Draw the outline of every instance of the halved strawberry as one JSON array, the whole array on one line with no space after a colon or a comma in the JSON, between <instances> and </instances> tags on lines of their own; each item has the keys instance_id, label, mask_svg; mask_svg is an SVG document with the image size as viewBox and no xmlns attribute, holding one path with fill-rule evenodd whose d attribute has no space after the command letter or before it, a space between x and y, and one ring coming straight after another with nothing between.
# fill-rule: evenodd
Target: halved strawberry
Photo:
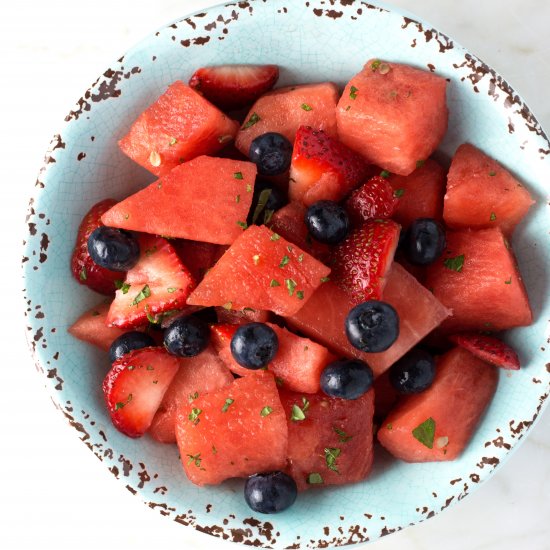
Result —
<instances>
[{"instance_id":1,"label":"halved strawberry","mask_svg":"<svg viewBox=\"0 0 550 550\"><path fill-rule=\"evenodd\" d=\"M189 80L189 86L204 95L204 97L221 109L229 110L242 108L254 102L262 95L273 87L279 78L279 69L277 65L222 65L220 66L209 66L198 69Z\"/></svg>"},{"instance_id":2,"label":"halved strawberry","mask_svg":"<svg viewBox=\"0 0 550 550\"><path fill-rule=\"evenodd\" d=\"M364 179L368 171L368 165L365 159L338 141L321 130L315 130L308 126L301 126L296 134L290 171L289 196L291 200L301 201L306 205L310 205L319 200L331 200L338 201L346 195Z\"/></svg>"},{"instance_id":3,"label":"halved strawberry","mask_svg":"<svg viewBox=\"0 0 550 550\"><path fill-rule=\"evenodd\" d=\"M334 282L350 295L355 302L359 303L371 299L380 299L384 288L386 275L392 263L395 251L399 240L400 226L391 220L369 220L360 227L351 232L345 240L333 250L331 266L332 267L331 278Z\"/></svg>"},{"instance_id":4,"label":"halved strawberry","mask_svg":"<svg viewBox=\"0 0 550 550\"><path fill-rule=\"evenodd\" d=\"M345 206L350 219L353 225L358 226L370 219L391 218L396 210L399 203L399 199L394 193L393 186L384 178L379 176L375 176L355 190L352 193L346 201Z\"/></svg>"},{"instance_id":5,"label":"halved strawberry","mask_svg":"<svg viewBox=\"0 0 550 550\"><path fill-rule=\"evenodd\" d=\"M449 340L464 348L480 359L498 367L509 370L520 370L520 361L518 356L514 349L500 340L494 337L470 332L465 332L449 336Z\"/></svg>"},{"instance_id":6,"label":"halved strawberry","mask_svg":"<svg viewBox=\"0 0 550 550\"><path fill-rule=\"evenodd\" d=\"M139 236L140 256L138 262L127 274L125 282L117 292L108 314L107 320L108 326L127 327L133 327L149 321L158 322L158 315L169 311L183 308L186 304L186 299L195 285L192 275L180 260L174 249L165 238L143 234Z\"/></svg>"},{"instance_id":7,"label":"halved strawberry","mask_svg":"<svg viewBox=\"0 0 550 550\"><path fill-rule=\"evenodd\" d=\"M92 207L87 213L82 220L78 230L77 237L71 260L71 268L73 276L77 282L86 286L95 291L105 295L112 295L115 291L115 281L124 278L124 274L120 272L111 271L99 266L93 262L88 252L87 244L89 235L98 227L104 225L100 219L103 214L116 204L116 201L112 199L105 199Z\"/></svg>"},{"instance_id":8,"label":"halved strawberry","mask_svg":"<svg viewBox=\"0 0 550 550\"><path fill-rule=\"evenodd\" d=\"M107 407L114 425L118 430L130 437L140 437L147 431L155 415L170 384L178 371L180 364L177 358L171 355L163 348L152 347L132 351L115 362L103 381L103 391Z\"/></svg>"}]
</instances>

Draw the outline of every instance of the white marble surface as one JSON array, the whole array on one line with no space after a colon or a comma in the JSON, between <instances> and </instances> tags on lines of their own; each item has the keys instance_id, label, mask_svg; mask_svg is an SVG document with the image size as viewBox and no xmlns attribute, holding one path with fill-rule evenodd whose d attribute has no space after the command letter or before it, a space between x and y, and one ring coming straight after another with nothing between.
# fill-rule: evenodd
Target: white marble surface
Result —
<instances>
[{"instance_id":1,"label":"white marble surface","mask_svg":"<svg viewBox=\"0 0 550 550\"><path fill-rule=\"evenodd\" d=\"M80 442L52 406L27 352L22 327L19 262L25 207L49 140L74 102L102 70L148 32L190 11L214 4L212 0L132 0L77 2L69 0L32 1L3 3L0 18L0 65L2 73L0 89L0 157L3 169L1 211L2 258L0 271L2 364L0 382L0 549L162 548L215 549L236 548L163 519L127 492ZM546 550L550 549L550 413L545 414L522 447L490 481L462 503L431 520L375 543L372 547L389 550L425 550L442 547L448 550ZM393 4L417 13L479 55L502 74L522 93L547 130L550 126L550 34L550 3L545 0L462 0L458 2L435 0L395 0Z\"/></svg>"}]
</instances>

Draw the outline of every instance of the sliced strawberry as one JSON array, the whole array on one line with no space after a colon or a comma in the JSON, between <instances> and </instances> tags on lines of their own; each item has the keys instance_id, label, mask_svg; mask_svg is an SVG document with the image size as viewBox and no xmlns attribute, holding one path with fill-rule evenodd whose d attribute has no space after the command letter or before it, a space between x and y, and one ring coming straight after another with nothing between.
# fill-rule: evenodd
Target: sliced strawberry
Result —
<instances>
[{"instance_id":1,"label":"sliced strawberry","mask_svg":"<svg viewBox=\"0 0 550 550\"><path fill-rule=\"evenodd\" d=\"M183 308L186 304L186 299L195 285L193 278L176 253L174 249L166 239L144 234L139 237L140 255L138 262L127 274L125 282L117 292L108 314L107 320L108 326L127 327L133 327L149 321L158 322L158 315L169 311Z\"/></svg>"},{"instance_id":2,"label":"sliced strawberry","mask_svg":"<svg viewBox=\"0 0 550 550\"><path fill-rule=\"evenodd\" d=\"M394 191L390 183L384 178L379 176L375 176L355 190L346 201L345 206L352 224L358 226L370 219L391 218L396 210L399 203L399 198L395 196Z\"/></svg>"},{"instance_id":3,"label":"sliced strawberry","mask_svg":"<svg viewBox=\"0 0 550 550\"><path fill-rule=\"evenodd\" d=\"M104 225L100 219L103 214L116 204L116 201L112 199L105 199L92 207L82 220L78 230L77 237L71 261L71 270L76 281L88 287L93 290L105 295L113 295L116 289L115 284L116 280L124 279L124 273L111 271L99 266L93 262L88 252L87 244L89 235L98 227Z\"/></svg>"},{"instance_id":4,"label":"sliced strawberry","mask_svg":"<svg viewBox=\"0 0 550 550\"><path fill-rule=\"evenodd\" d=\"M386 275L392 263L395 251L399 240L400 226L391 220L369 220L359 228L351 232L341 244L334 248L331 265L332 269L331 278L334 282L349 294L356 303L371 299L380 299L384 288Z\"/></svg>"},{"instance_id":5,"label":"sliced strawberry","mask_svg":"<svg viewBox=\"0 0 550 550\"><path fill-rule=\"evenodd\" d=\"M275 65L223 65L221 66L209 66L198 69L189 80L189 86L204 95L204 97L221 109L227 110L238 109L249 105L274 86L279 76L279 68Z\"/></svg>"},{"instance_id":6,"label":"sliced strawberry","mask_svg":"<svg viewBox=\"0 0 550 550\"><path fill-rule=\"evenodd\" d=\"M181 260L191 273L198 283L204 276L207 271L212 267L228 248L227 246L191 240L180 239L173 241L173 246Z\"/></svg>"},{"instance_id":7,"label":"sliced strawberry","mask_svg":"<svg viewBox=\"0 0 550 550\"><path fill-rule=\"evenodd\" d=\"M315 130L308 126L301 126L298 130L294 144L290 173L289 196L291 200L301 201L306 205L310 205L319 200L340 200L361 182L368 173L368 165L365 159L338 141L321 130Z\"/></svg>"},{"instance_id":8,"label":"sliced strawberry","mask_svg":"<svg viewBox=\"0 0 550 550\"><path fill-rule=\"evenodd\" d=\"M520 370L520 361L518 356L514 349L495 337L468 332L464 332L449 336L449 340L464 348L480 359L498 367L509 370Z\"/></svg>"},{"instance_id":9,"label":"sliced strawberry","mask_svg":"<svg viewBox=\"0 0 550 550\"><path fill-rule=\"evenodd\" d=\"M132 351L115 362L103 381L103 390L107 407L114 425L118 430L130 437L140 437L147 431L155 415L170 384L177 373L180 364L177 358L171 355L163 348L150 347Z\"/></svg>"},{"instance_id":10,"label":"sliced strawberry","mask_svg":"<svg viewBox=\"0 0 550 550\"><path fill-rule=\"evenodd\" d=\"M232 337L238 328L238 325L234 324L218 324L216 325L211 325L211 343L216 351L218 352L222 349L226 348Z\"/></svg>"}]
</instances>

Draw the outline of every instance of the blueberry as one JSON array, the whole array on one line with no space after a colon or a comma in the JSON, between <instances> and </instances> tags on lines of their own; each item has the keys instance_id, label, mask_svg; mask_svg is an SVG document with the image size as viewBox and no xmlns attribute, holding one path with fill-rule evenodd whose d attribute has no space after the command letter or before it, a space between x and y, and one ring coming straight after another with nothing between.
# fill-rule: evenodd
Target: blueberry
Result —
<instances>
[{"instance_id":1,"label":"blueberry","mask_svg":"<svg viewBox=\"0 0 550 550\"><path fill-rule=\"evenodd\" d=\"M434 219L428 218L419 218L414 221L409 228L406 234L403 250L408 261L417 265L427 265L432 263L440 257L446 245L446 240L445 231L442 225Z\"/></svg>"},{"instance_id":2,"label":"blueberry","mask_svg":"<svg viewBox=\"0 0 550 550\"><path fill-rule=\"evenodd\" d=\"M132 331L123 334L114 340L111 345L109 351L109 358L112 364L113 363L129 352L135 350L156 345L156 344L152 337L144 332Z\"/></svg>"},{"instance_id":3,"label":"blueberry","mask_svg":"<svg viewBox=\"0 0 550 550\"><path fill-rule=\"evenodd\" d=\"M341 359L328 364L322 372L320 382L322 391L329 396L350 400L356 399L360 397L369 390L374 381L374 376L370 367L363 361L356 359Z\"/></svg>"},{"instance_id":4,"label":"blueberry","mask_svg":"<svg viewBox=\"0 0 550 550\"><path fill-rule=\"evenodd\" d=\"M140 255L139 244L133 234L122 230L105 226L100 226L90 234L87 245L89 254L94 262L101 267L114 271L127 271L136 265Z\"/></svg>"},{"instance_id":5,"label":"blueberry","mask_svg":"<svg viewBox=\"0 0 550 550\"><path fill-rule=\"evenodd\" d=\"M431 386L435 376L435 362L433 356L424 350L418 349L413 349L391 366L389 373L389 379L392 385L399 393L406 394L412 394L422 392Z\"/></svg>"},{"instance_id":6,"label":"blueberry","mask_svg":"<svg viewBox=\"0 0 550 550\"><path fill-rule=\"evenodd\" d=\"M249 151L249 159L256 164L259 174L268 176L272 176L284 173L290 166L293 147L289 140L279 133L269 132L258 136L251 143Z\"/></svg>"},{"instance_id":7,"label":"blueberry","mask_svg":"<svg viewBox=\"0 0 550 550\"><path fill-rule=\"evenodd\" d=\"M326 200L322 200L311 205L306 212L305 221L307 227L312 237L318 241L329 244L338 244L346 237L349 231L349 218L344 208L335 202Z\"/></svg>"},{"instance_id":8,"label":"blueberry","mask_svg":"<svg viewBox=\"0 0 550 550\"><path fill-rule=\"evenodd\" d=\"M164 333L164 345L169 352L174 355L184 357L192 357L197 355L203 351L208 345L210 340L210 330L207 324L197 317L191 316L177 318L167 327Z\"/></svg>"},{"instance_id":9,"label":"blueberry","mask_svg":"<svg viewBox=\"0 0 550 550\"><path fill-rule=\"evenodd\" d=\"M278 351L279 344L277 335L273 329L266 324L254 322L242 325L235 332L231 340L230 347L233 358L243 367L254 370L260 369L268 365Z\"/></svg>"},{"instance_id":10,"label":"blueberry","mask_svg":"<svg viewBox=\"0 0 550 550\"><path fill-rule=\"evenodd\" d=\"M297 487L295 482L292 477L280 471L256 474L251 476L246 480L244 488L244 497L249 507L256 512L266 514L270 514L282 511L290 507L295 501L297 497Z\"/></svg>"},{"instance_id":11,"label":"blueberry","mask_svg":"<svg viewBox=\"0 0 550 550\"><path fill-rule=\"evenodd\" d=\"M272 183L261 180L255 181L252 203L247 220L248 225L267 223L274 212L286 205L288 201L283 193L275 186Z\"/></svg>"},{"instance_id":12,"label":"blueberry","mask_svg":"<svg viewBox=\"0 0 550 550\"><path fill-rule=\"evenodd\" d=\"M350 343L359 350L366 352L381 352L387 350L396 340L399 334L399 317L395 309L388 303L376 300L371 300L362 303L353 308L349 313L345 322L345 326L346 334Z\"/></svg>"}]
</instances>

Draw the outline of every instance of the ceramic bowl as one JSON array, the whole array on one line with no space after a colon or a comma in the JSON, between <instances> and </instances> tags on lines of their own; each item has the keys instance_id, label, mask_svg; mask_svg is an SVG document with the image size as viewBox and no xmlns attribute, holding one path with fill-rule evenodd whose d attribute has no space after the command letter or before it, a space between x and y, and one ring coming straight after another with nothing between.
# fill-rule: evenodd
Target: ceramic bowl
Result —
<instances>
[{"instance_id":1,"label":"ceramic bowl","mask_svg":"<svg viewBox=\"0 0 550 550\"><path fill-rule=\"evenodd\" d=\"M549 392L550 369L548 345L550 245L550 216L546 197L550 175L550 145L540 125L517 93L497 73L447 36L396 10L348 0L312 1L277 1L253 0L215 7L169 24L138 44L106 70L80 99L53 140L30 202L24 260L25 294L29 340L36 364L56 405L84 443L125 487L149 506L174 521L224 539L261 547L322 548L373 540L429 518L466 497L493 473L519 444L542 411ZM509 339L523 357L524 369L511 373L501 372L498 391L469 446L459 459L448 463L410 464L394 461L380 450L370 479L356 485L305 492L292 509L274 516L255 516L243 501L241 481L229 482L217 487L199 488L189 484L181 470L176 447L157 444L148 437L133 441L114 430L105 409L100 383L109 366L106 355L68 336L67 327L85 310L101 299L71 279L69 261L79 221L92 204L106 197L121 198L149 183L153 177L123 155L116 144L137 116L175 79L187 80L197 66L228 63L276 63L282 67L280 84L330 80L344 84L370 57L380 57L435 71L449 80L450 129L439 150L449 157L462 142L470 141L505 164L523 180L538 202L515 232L513 241L535 314L535 324L510 332Z\"/></svg>"}]
</instances>

